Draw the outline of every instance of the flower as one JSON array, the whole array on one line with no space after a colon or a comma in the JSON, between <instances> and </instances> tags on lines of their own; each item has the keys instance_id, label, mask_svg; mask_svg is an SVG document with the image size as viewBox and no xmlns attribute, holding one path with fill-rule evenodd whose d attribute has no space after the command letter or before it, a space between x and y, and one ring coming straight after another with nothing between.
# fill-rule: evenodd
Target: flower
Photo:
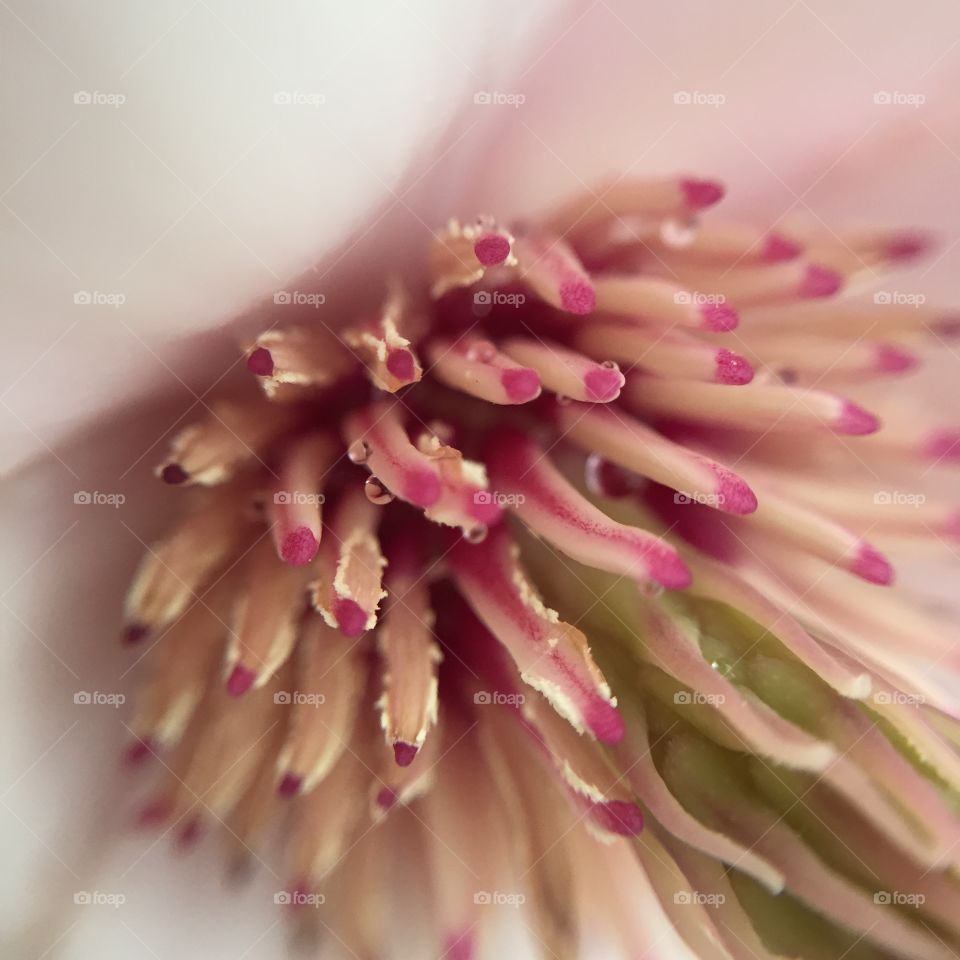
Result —
<instances>
[{"instance_id":1,"label":"flower","mask_svg":"<svg viewBox=\"0 0 960 960\"><path fill-rule=\"evenodd\" d=\"M264 331L247 346L248 389L177 432L156 475L196 495L169 535L149 548L127 599L127 643L152 642L129 761L163 758L161 780L141 822L168 825L187 847L209 826L223 825L241 861L258 856L271 823L284 820L285 900L295 907L331 901L344 919L336 936L357 954L389 939L392 891L369 874L401 830L426 852L411 874L425 901L435 890L436 951L474 957L497 915L488 905L522 903L533 932L555 956L576 951L585 879L645 868L659 900L673 899L675 933L693 949L710 934L732 952L747 936L760 956L863 938L901 956L949 957L958 824L945 792L957 785L950 701L938 697L913 655L956 670L958 657L948 632L895 595L893 567L865 536L934 525L954 536L956 516L922 499L910 517L868 486L891 456L925 462L955 459L955 440L890 425L824 384L892 378L916 363L905 342L948 321L943 310L837 295L847 286L927 249L915 232L765 231L703 216L725 193L718 181L682 177L617 179L521 224L451 220L435 234L420 283L390 282L380 309L332 328L314 317ZM601 897L611 939L633 954L650 941L609 890ZM801 921L802 934L780 931L786 902ZM382 920L356 915L357 890ZM847 857L823 850L823 832L841 842Z\"/></svg>"},{"instance_id":2,"label":"flower","mask_svg":"<svg viewBox=\"0 0 960 960\"><path fill-rule=\"evenodd\" d=\"M662 923L663 912L662 911L661 903L672 903L672 906L678 909L682 907L687 908L691 906L697 907L712 906L718 905L717 895L713 895L713 899L709 904L698 901L692 904L688 903L683 903L683 894L690 891L679 890L675 892L680 895L680 899L671 901L667 898L662 897L651 891L652 895L642 897L642 907L645 917L650 924ZM608 873L616 873L619 869L619 874L626 877L629 881L624 883L620 889L622 890L637 891L644 892L643 884L647 882L644 874L636 874L636 866L632 859L626 861L625 863L617 864L615 859L616 855L616 850L611 855L610 859L604 861L604 865L600 870L607 870ZM590 464L591 478L594 482L598 482L602 485L597 489L604 489L607 493L611 492L611 484L620 483L630 485L636 481L628 475L620 474L606 466L603 460L599 458L593 458ZM671 926L665 927L659 926L655 928L661 933L666 937L670 937L670 930L683 930L683 936L688 939L697 937L698 932L708 931L704 936L709 936L710 926L708 922L710 916L704 917L702 910L698 915L699 918L697 922L693 924L678 921L675 927ZM688 500L693 502L688 503L684 501L677 502L673 502L673 498L670 494L670 502L665 505L668 511L672 504L675 514L679 512L679 508L684 507L689 508L687 513L679 514L682 516L694 515L701 507L706 508L712 506L708 498L709 495L705 495L700 491L693 489L690 494L683 494ZM540 576L538 582L542 584L545 592L551 590L556 591L558 583L562 588L563 582L563 574L561 569L556 567L554 563L552 570L552 575L546 578ZM585 857L582 861L584 868L578 871L579 882L583 885L589 886L590 870L592 866L596 870L596 865L599 861L594 857ZM458 198L451 204L448 197L443 203L441 208L444 214L450 210L454 210L461 213L475 205L470 201L466 201L466 207L462 198ZM552 879L563 876L562 864L557 864L555 860L549 872L548 880L552 883L556 883L556 890L550 890L554 893L562 893L564 888L560 882ZM535 553L536 544L527 544L524 558L524 562L530 565L532 578L537 579L536 570L533 569L536 558ZM601 661L601 666L611 680L616 677L618 673L616 664L609 664ZM515 178L519 189L527 190L533 181L528 177L521 177L519 176ZM657 858L655 857L648 858L646 869L650 875L656 875ZM676 948L675 952L679 953L685 949L683 937L668 941ZM710 948L708 939L697 944L695 948L698 952L707 952ZM564 597L544 597L551 605L559 608ZM511 204L498 203L491 208L498 210L509 211L514 208ZM754 214L764 207L757 202L758 197L754 196L751 199L751 204ZM119 564L116 562L122 559L113 553L113 547L110 546L111 554L110 561L110 565L115 567ZM653 835L648 828L648 833L640 835L643 843L653 843L652 837ZM491 893L491 902L495 905L503 898L492 895L503 891L480 891L481 893L486 892ZM552 714L548 714L540 717L540 724L549 724ZM685 443L689 442L693 442L693 438L678 435L673 437L673 439L678 439ZM710 526L707 521L700 519L694 526L698 528ZM309 549L309 541L303 540L298 541L301 549ZM745 369L743 365L735 363L731 369L741 371L742 376ZM513 897L513 904L507 905L516 905L517 898L519 894L508 892L505 897ZM512 504L504 500L501 505L510 509L514 506L522 506L518 503ZM594 642L594 650L599 660L601 656L598 643ZM382 853L383 834L378 839L378 850ZM383 272L377 269L376 273L378 284L383 277ZM609 627L598 632L602 636L606 633L615 633L615 631L611 631ZM556 737L561 737L566 728L562 726L559 731L555 731ZM902 897L896 901L896 906L902 907L910 904L903 904ZM744 195L743 190L737 189L733 194L734 197ZM733 344L730 331L725 336L731 347ZM491 539L489 536L488 541L478 544L480 548L486 547ZM607 643L603 643L604 648L616 649L614 645ZM654 818L648 816L648 827L655 823ZM693 866L689 865L685 868L689 874L695 870ZM203 351L197 350L196 354L199 360L203 356ZM400 505L396 505L388 509L395 511L400 509ZM749 894L745 893L741 893L741 897L745 899L749 899ZM603 890L602 884L596 883L597 890ZM677 702L673 706L687 706L681 702ZM838 955L843 951L839 948L833 952ZM386 826L391 821L389 816L383 825ZM651 501L652 505L656 508L655 496ZM115 659L114 662L130 663L128 660L119 661ZM733 336L739 336L738 331L732 331ZM871 569L883 569L874 564ZM695 707L702 705L699 703L688 704ZM554 917L561 916L563 914L554 913ZM756 362L760 365L761 358L757 358ZM402 813L402 810L395 810L394 813ZM566 410L559 410L558 413L563 414ZM788 683L784 682L783 687L788 687ZM784 496L790 496L789 492L785 492ZM578 739L572 742L576 744L580 742ZM187 831L188 839L192 831ZM614 898L606 898L612 903ZM411 249L418 245L410 244ZM715 706L715 704L706 704L705 706ZM435 222L435 218L431 217L431 222ZM689 899L694 900L693 895L691 894ZM587 264L592 269L593 269L593 264ZM229 308L223 312L230 313ZM386 550L389 545L385 544L384 549ZM723 661L718 657L717 663ZM544 817L539 819L543 822L546 818ZM746 932L740 935L747 937ZM685 162L689 162L689 158L685 158ZM771 497L775 496L775 493L770 493ZM477 708L484 704L476 704ZM251 696L248 692L244 697ZM486 904L481 903L477 906L483 906ZM593 847L587 846L588 851ZM492 704L492 706L497 706L501 704ZM610 906L606 902L603 906ZM702 813L701 816L705 817L707 815ZM512 295L508 291L507 296ZM741 353L745 352L741 347ZM562 462L560 466L566 466ZM878 895L883 891L877 891ZM672 936L677 937L676 932ZM515 500L518 495L514 494ZM451 805L450 810L455 808ZM455 941L459 944L461 940ZM621 710L624 705L621 703ZM894 902L891 896L891 903ZM580 570L582 576L584 572ZM617 687L617 682L613 684ZM703 696L708 696L708 694L703 694ZM680 917L684 916L681 912ZM530 209L536 209L534 206ZM615 492L615 486L612 491ZM441 670L446 668L442 666ZM604 878L601 876L600 881ZM688 802L691 802L688 797ZM519 236L519 229L517 233ZM515 295L516 291L512 293ZM647 493L652 492L648 490ZM491 830L491 837L493 833Z\"/></svg>"}]
</instances>

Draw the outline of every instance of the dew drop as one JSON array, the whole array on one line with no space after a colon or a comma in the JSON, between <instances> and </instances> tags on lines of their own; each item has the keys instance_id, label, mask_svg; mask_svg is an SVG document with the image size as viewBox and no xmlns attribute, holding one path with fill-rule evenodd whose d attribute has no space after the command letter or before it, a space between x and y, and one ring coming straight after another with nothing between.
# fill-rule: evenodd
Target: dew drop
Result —
<instances>
[{"instance_id":1,"label":"dew drop","mask_svg":"<svg viewBox=\"0 0 960 960\"><path fill-rule=\"evenodd\" d=\"M682 249L689 246L696 238L700 225L698 218L692 217L688 219L667 218L660 224L660 236L663 243L667 246L677 249Z\"/></svg>"},{"instance_id":2,"label":"dew drop","mask_svg":"<svg viewBox=\"0 0 960 960\"><path fill-rule=\"evenodd\" d=\"M371 454L372 450L370 444L365 440L359 439L351 443L347 452L348 457L353 464L362 464L366 462Z\"/></svg>"},{"instance_id":3,"label":"dew drop","mask_svg":"<svg viewBox=\"0 0 960 960\"><path fill-rule=\"evenodd\" d=\"M479 524L464 531L464 539L471 544L479 544L487 537L488 531L488 526Z\"/></svg>"},{"instance_id":4,"label":"dew drop","mask_svg":"<svg viewBox=\"0 0 960 960\"><path fill-rule=\"evenodd\" d=\"M638 585L638 589L643 596L651 598L658 598L665 594L665 589L662 585L649 581L641 581Z\"/></svg>"},{"instance_id":5,"label":"dew drop","mask_svg":"<svg viewBox=\"0 0 960 960\"><path fill-rule=\"evenodd\" d=\"M619 366L615 361L611 360L606 360L602 362L601 366L607 369L614 370L619 370Z\"/></svg>"},{"instance_id":6,"label":"dew drop","mask_svg":"<svg viewBox=\"0 0 960 960\"><path fill-rule=\"evenodd\" d=\"M561 405L568 405L572 402L570 397L558 393L555 398L557 403Z\"/></svg>"},{"instance_id":7,"label":"dew drop","mask_svg":"<svg viewBox=\"0 0 960 960\"><path fill-rule=\"evenodd\" d=\"M394 495L388 490L378 478L374 477L369 477L365 482L364 491L367 498L370 502L376 505L387 505L395 499Z\"/></svg>"}]
</instances>

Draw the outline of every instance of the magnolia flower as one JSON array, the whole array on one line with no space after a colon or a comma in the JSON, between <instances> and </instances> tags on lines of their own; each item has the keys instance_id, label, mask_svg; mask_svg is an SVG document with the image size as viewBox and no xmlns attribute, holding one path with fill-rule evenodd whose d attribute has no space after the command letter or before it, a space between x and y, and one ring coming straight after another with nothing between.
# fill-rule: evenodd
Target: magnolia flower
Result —
<instances>
[{"instance_id":1,"label":"magnolia flower","mask_svg":"<svg viewBox=\"0 0 960 960\"><path fill-rule=\"evenodd\" d=\"M247 84L250 60L265 66L272 110L294 111L293 154L271 151L237 182L233 205L210 204L181 172L211 114L194 105L173 167L135 121L164 120L162 71L132 92L77 89L74 107L118 111L86 134L102 159L105 140L120 137L183 187L208 214L147 272L137 267L159 243L133 210L124 224L138 251L116 270L119 243L81 263L46 235L36 209L10 186L10 221L67 271L63 283L103 326L75 331L42 302L33 346L4 403L17 429L11 464L52 447L9 481L19 549L4 605L27 640L19 653L46 698L28 709L7 786L10 902L32 911L15 944L23 956L128 952L237 955L284 936L281 927L347 956L492 956L497 935L523 936L536 954L707 957L953 957L957 942L957 652L943 610L893 582L905 545L955 539L957 515L932 478L958 459L950 418L908 408L921 394L900 381L932 346L949 355L957 319L930 279L888 280L888 271L945 256L901 218L949 224L942 193L886 162L943 150L953 133L933 97L950 56L923 57L932 109L916 125L869 112L922 106L884 59L883 38L862 39L867 79L852 83L842 29L804 7L805 40L790 16L747 32L703 11L651 26L605 5L569 13L540 33L522 22L505 49L495 7L470 15L407 9L378 37L349 19L324 23L359 75L407 41L439 53L445 67L338 89L342 114L314 112L338 101L310 71L318 26L299 11L296 34L213 10L180 41L177 89L202 89L211 39L230 36L243 53L230 79ZM732 82L743 58L828 57L823 36L836 38L844 84L817 99L819 126L738 126L769 97L790 98L758 83L759 63ZM624 81L640 50L664 120L623 143ZM371 151L357 97L398 84L420 102ZM873 145L829 215L804 197L860 144ZM692 55L691 22L725 54L712 70L679 75L678 23ZM79 87L58 25L19 22ZM124 784L96 790L109 769L98 748L126 740ZM182 396L162 396L139 360L121 361L133 342ZM132 52L125 76L164 49L163 32ZM163 856L160 840L200 857L200 874ZM25 278L51 270L35 248L18 254ZM169 211L170 195L153 198L137 171L135 200ZM316 147L337 142L346 160L327 171ZM332 203L329 229L318 240L310 212ZM673 173L644 156L668 138ZM778 202L755 182L757 168L789 195ZM242 119L218 127L236 157ZM886 183L902 186L903 206L885 213ZM125 651L108 643L123 605ZM801 149L816 171L793 188ZM277 82L276 36L284 36L284 83ZM725 128L722 149L694 149ZM238 270L250 258L271 277ZM229 319L219 336L192 336ZM22 689L24 664L7 672Z\"/></svg>"}]
</instances>

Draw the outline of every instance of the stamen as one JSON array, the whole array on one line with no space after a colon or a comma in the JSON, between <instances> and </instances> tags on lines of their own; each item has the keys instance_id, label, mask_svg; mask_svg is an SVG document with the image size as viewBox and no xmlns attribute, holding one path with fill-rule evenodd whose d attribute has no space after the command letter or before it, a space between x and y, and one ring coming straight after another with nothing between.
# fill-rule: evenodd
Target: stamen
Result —
<instances>
[{"instance_id":1,"label":"stamen","mask_svg":"<svg viewBox=\"0 0 960 960\"><path fill-rule=\"evenodd\" d=\"M549 389L568 398L590 402L607 403L617 399L625 380L615 364L596 363L576 352L553 344L526 338L512 338L501 344L502 351L517 362L532 367L537 373L541 382Z\"/></svg>"},{"instance_id":2,"label":"stamen","mask_svg":"<svg viewBox=\"0 0 960 960\"><path fill-rule=\"evenodd\" d=\"M593 323L578 332L574 339L575 345L594 357L605 354L631 367L640 366L659 376L688 380L699 380L730 385L744 385L753 379L753 369L744 358L724 348L719 348L676 331L671 332L655 327L646 327L628 323Z\"/></svg>"},{"instance_id":3,"label":"stamen","mask_svg":"<svg viewBox=\"0 0 960 960\"><path fill-rule=\"evenodd\" d=\"M386 564L376 534L381 511L368 500L362 490L354 487L344 493L337 507L329 532L330 544L325 538L316 566L317 579L311 584L312 604L322 615L327 624L340 630L346 636L354 639L375 626L379 603L386 594L382 586L382 573Z\"/></svg>"},{"instance_id":4,"label":"stamen","mask_svg":"<svg viewBox=\"0 0 960 960\"><path fill-rule=\"evenodd\" d=\"M607 186L601 184L596 192L585 191L562 206L547 219L552 231L560 235L583 234L608 221L612 222L624 217L636 217L660 219L675 215L682 215L692 210L701 210L718 203L726 191L723 185L715 181L691 178L671 178L658 179L622 178Z\"/></svg>"},{"instance_id":5,"label":"stamen","mask_svg":"<svg viewBox=\"0 0 960 960\"><path fill-rule=\"evenodd\" d=\"M128 625L123 639L128 643L137 642L176 619L186 608L202 585L238 547L251 528L243 511L251 494L250 487L244 482L230 485L198 500L194 509L168 539L150 548L128 593L125 612Z\"/></svg>"},{"instance_id":6,"label":"stamen","mask_svg":"<svg viewBox=\"0 0 960 960\"><path fill-rule=\"evenodd\" d=\"M749 522L774 532L783 540L810 551L830 563L839 566L872 583L888 586L893 580L893 569L887 560L876 549L842 526L828 519L816 511L803 506L768 489L761 489L760 506Z\"/></svg>"},{"instance_id":7,"label":"stamen","mask_svg":"<svg viewBox=\"0 0 960 960\"><path fill-rule=\"evenodd\" d=\"M206 485L218 485L230 478L245 461L259 459L266 446L297 424L298 411L257 401L214 401L204 419L182 430L173 440L168 460L156 470L164 481L172 484L195 483Z\"/></svg>"},{"instance_id":8,"label":"stamen","mask_svg":"<svg viewBox=\"0 0 960 960\"><path fill-rule=\"evenodd\" d=\"M408 295L399 284L395 283L377 317L361 326L349 328L342 334L344 342L359 353L367 368L368 374L376 387L391 393L420 380L423 372L418 359L410 346L410 336L423 325L413 314Z\"/></svg>"},{"instance_id":9,"label":"stamen","mask_svg":"<svg viewBox=\"0 0 960 960\"><path fill-rule=\"evenodd\" d=\"M548 460L545 454L520 433L502 430L491 440L487 459L493 483L497 489L517 495L513 511L540 536L574 559L593 567L637 580L650 579L668 589L681 589L690 583L689 573L673 547L645 530L626 526L610 519L581 495Z\"/></svg>"},{"instance_id":10,"label":"stamen","mask_svg":"<svg viewBox=\"0 0 960 960\"><path fill-rule=\"evenodd\" d=\"M379 702L381 725L388 743L392 745L397 764L405 767L411 763L437 719L438 665L443 657L433 638L434 617L430 604L423 560L414 543L401 543L391 552L389 577L387 583L389 597L378 639L384 670L383 692Z\"/></svg>"},{"instance_id":11,"label":"stamen","mask_svg":"<svg viewBox=\"0 0 960 960\"><path fill-rule=\"evenodd\" d=\"M383 481L391 492L415 506L423 508L434 505L442 494L439 473L429 459L418 451L410 441L401 421L399 406L389 401L369 405L347 416L344 425L344 439L348 446L363 440L370 452L365 462L372 474Z\"/></svg>"},{"instance_id":12,"label":"stamen","mask_svg":"<svg viewBox=\"0 0 960 960\"><path fill-rule=\"evenodd\" d=\"M465 459L459 450L443 443L435 433L423 433L417 440L417 448L435 462L440 472L443 491L438 502L424 511L425 516L433 522L461 528L468 538L480 534L491 524L497 522L502 512L501 506L488 492L488 481L485 467L481 463Z\"/></svg>"},{"instance_id":13,"label":"stamen","mask_svg":"<svg viewBox=\"0 0 960 960\"><path fill-rule=\"evenodd\" d=\"M622 734L622 723L615 709L615 701L602 675L593 662L585 636L574 627L559 620L555 612L544 606L518 561L516 547L503 527L493 528L483 543L476 545L461 543L449 554L454 575L461 592L487 628L506 648L515 662L523 680L544 694L555 709L579 731L587 730L603 742L616 742Z\"/></svg>"},{"instance_id":14,"label":"stamen","mask_svg":"<svg viewBox=\"0 0 960 960\"><path fill-rule=\"evenodd\" d=\"M308 327L264 330L249 349L247 357L247 369L259 378L264 391L270 399L280 399L285 390L299 391L306 395L333 384L352 371L354 364L353 357L327 328L319 323Z\"/></svg>"},{"instance_id":15,"label":"stamen","mask_svg":"<svg viewBox=\"0 0 960 960\"><path fill-rule=\"evenodd\" d=\"M537 370L517 364L488 341L471 338L464 338L456 341L437 339L431 342L427 348L432 374L440 381L450 387L491 403L507 405L527 403L537 398L542 390Z\"/></svg>"},{"instance_id":16,"label":"stamen","mask_svg":"<svg viewBox=\"0 0 960 960\"><path fill-rule=\"evenodd\" d=\"M271 543L264 538L251 552L246 563L246 586L238 598L231 640L227 651L228 691L232 696L240 696L253 687L261 687L288 658L297 636L299 618L306 604L306 590L310 567L294 567L279 560Z\"/></svg>"},{"instance_id":17,"label":"stamen","mask_svg":"<svg viewBox=\"0 0 960 960\"><path fill-rule=\"evenodd\" d=\"M759 305L778 304L798 300L818 299L832 296L844 286L844 279L841 274L824 266L804 260L794 260L780 264L739 268L735 270L712 270L705 267L689 267L678 264L673 273L687 288L710 294L739 308Z\"/></svg>"},{"instance_id":18,"label":"stamen","mask_svg":"<svg viewBox=\"0 0 960 960\"><path fill-rule=\"evenodd\" d=\"M616 836L636 836L642 831L644 815L633 801L630 791L617 771L610 766L598 749L596 743L581 737L541 700L533 698L524 705L524 716L532 725L566 787L575 794L595 825L604 832ZM623 735L620 727L618 736Z\"/></svg>"},{"instance_id":19,"label":"stamen","mask_svg":"<svg viewBox=\"0 0 960 960\"><path fill-rule=\"evenodd\" d=\"M838 347L838 339L807 334L797 335L771 330L765 336L763 331L750 339L751 355L772 369L790 369L794 384L857 383L907 372L919 365L919 357L896 344L884 343L863 339Z\"/></svg>"},{"instance_id":20,"label":"stamen","mask_svg":"<svg viewBox=\"0 0 960 960\"><path fill-rule=\"evenodd\" d=\"M610 461L680 492L691 501L703 503L729 513L740 514L752 513L757 507L757 498L744 480L718 463L676 444L636 419L618 411L572 404L556 407L555 412L558 425L565 436L585 449L602 455Z\"/></svg>"},{"instance_id":21,"label":"stamen","mask_svg":"<svg viewBox=\"0 0 960 960\"><path fill-rule=\"evenodd\" d=\"M594 280L598 310L621 315L654 325L688 327L716 332L724 332L734 329L738 322L738 314L707 288L700 288L700 293L664 279L644 276L610 274L598 276Z\"/></svg>"},{"instance_id":22,"label":"stamen","mask_svg":"<svg viewBox=\"0 0 960 960\"><path fill-rule=\"evenodd\" d=\"M361 648L341 633L327 626L319 616L309 615L301 631L295 661L296 700L289 692L285 698L291 711L288 732L276 762L277 792L286 799L308 793L326 778L350 741L367 680L367 668Z\"/></svg>"},{"instance_id":23,"label":"stamen","mask_svg":"<svg viewBox=\"0 0 960 960\"><path fill-rule=\"evenodd\" d=\"M546 302L557 309L577 315L584 315L592 312L596 303L594 289L589 276L570 246L560 237L546 233L528 232L517 238L515 245L519 276Z\"/></svg>"},{"instance_id":24,"label":"stamen","mask_svg":"<svg viewBox=\"0 0 960 960\"><path fill-rule=\"evenodd\" d=\"M880 423L876 417L844 398L819 391L794 389L784 385L753 383L735 391L719 385L635 377L628 377L624 394L630 407L649 413L740 429L771 431L806 430L828 428L837 433L855 436L870 434L879 429Z\"/></svg>"},{"instance_id":25,"label":"stamen","mask_svg":"<svg viewBox=\"0 0 960 960\"><path fill-rule=\"evenodd\" d=\"M439 298L452 289L471 285L483 279L486 269L502 265L509 267L515 266L517 261L512 252L513 238L511 234L497 225L491 218L481 218L474 224L461 225L456 219L451 219L444 229L435 234L428 256L428 264L432 297Z\"/></svg>"},{"instance_id":26,"label":"stamen","mask_svg":"<svg viewBox=\"0 0 960 960\"><path fill-rule=\"evenodd\" d=\"M167 627L147 655L147 670L132 727L139 739L131 748L128 758L145 757L179 743L212 678L222 662L224 646L229 630L228 626L237 589L237 576L229 573L196 598L183 615ZM149 749L145 755L139 748L144 745Z\"/></svg>"},{"instance_id":27,"label":"stamen","mask_svg":"<svg viewBox=\"0 0 960 960\"><path fill-rule=\"evenodd\" d=\"M284 562L299 566L309 563L317 553L321 535L321 514L324 498L322 493L324 477L330 469L338 452L336 443L331 435L317 433L300 438L287 448L267 506L267 514L271 524L271 534L279 556Z\"/></svg>"}]
</instances>

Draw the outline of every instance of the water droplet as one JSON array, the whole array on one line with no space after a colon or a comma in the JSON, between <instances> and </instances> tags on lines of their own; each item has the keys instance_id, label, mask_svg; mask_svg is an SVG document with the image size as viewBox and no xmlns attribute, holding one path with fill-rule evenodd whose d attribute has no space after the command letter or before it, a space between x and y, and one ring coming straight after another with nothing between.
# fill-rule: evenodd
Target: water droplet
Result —
<instances>
[{"instance_id":1,"label":"water droplet","mask_svg":"<svg viewBox=\"0 0 960 960\"><path fill-rule=\"evenodd\" d=\"M660 226L660 236L663 243L670 247L681 249L690 245L696 238L700 224L699 219L695 217L687 219L670 218L663 221Z\"/></svg>"},{"instance_id":2,"label":"water droplet","mask_svg":"<svg viewBox=\"0 0 960 960\"><path fill-rule=\"evenodd\" d=\"M557 393L556 396L556 402L561 405L568 405L572 402L570 397Z\"/></svg>"},{"instance_id":3,"label":"water droplet","mask_svg":"<svg viewBox=\"0 0 960 960\"><path fill-rule=\"evenodd\" d=\"M488 363L493 360L496 355L496 347L491 341L478 339L472 342L469 346L466 353L466 358L471 361L475 362Z\"/></svg>"},{"instance_id":4,"label":"water droplet","mask_svg":"<svg viewBox=\"0 0 960 960\"><path fill-rule=\"evenodd\" d=\"M369 443L363 439L359 439L350 444L347 453L349 460L355 464L363 464L369 459L372 449Z\"/></svg>"},{"instance_id":5,"label":"water droplet","mask_svg":"<svg viewBox=\"0 0 960 960\"><path fill-rule=\"evenodd\" d=\"M649 581L641 581L638 585L638 589L643 596L651 598L658 598L665 593L665 589L662 585Z\"/></svg>"},{"instance_id":6,"label":"water droplet","mask_svg":"<svg viewBox=\"0 0 960 960\"><path fill-rule=\"evenodd\" d=\"M479 544L485 539L488 533L488 526L479 524L464 531L463 538L472 544Z\"/></svg>"},{"instance_id":7,"label":"water droplet","mask_svg":"<svg viewBox=\"0 0 960 960\"><path fill-rule=\"evenodd\" d=\"M601 366L607 369L614 370L619 370L619 366L615 361L607 360L602 362Z\"/></svg>"},{"instance_id":8,"label":"water droplet","mask_svg":"<svg viewBox=\"0 0 960 960\"><path fill-rule=\"evenodd\" d=\"M370 502L376 505L386 505L393 501L395 497L377 477L370 477L365 481L364 491L367 498Z\"/></svg>"}]
</instances>

